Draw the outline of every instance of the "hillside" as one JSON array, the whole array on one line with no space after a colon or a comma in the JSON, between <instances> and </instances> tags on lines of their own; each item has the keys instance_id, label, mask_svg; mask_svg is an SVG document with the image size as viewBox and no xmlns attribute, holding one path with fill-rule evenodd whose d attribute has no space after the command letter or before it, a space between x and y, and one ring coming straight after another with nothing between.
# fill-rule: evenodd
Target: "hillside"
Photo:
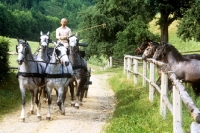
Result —
<instances>
[{"instance_id":1,"label":"hillside","mask_svg":"<svg viewBox=\"0 0 200 133\"><path fill-rule=\"evenodd\" d=\"M169 27L169 43L174 45L179 51L185 53L183 52L192 51L199 51L199 52L190 52L193 53L200 53L200 47L200 42L191 41L185 42L179 38L177 37L176 33L177 29L178 21L174 21ZM156 22L156 19L152 20L154 21L151 21L149 25L150 25L150 26L149 30L155 34L160 34L160 31L158 26L155 26Z\"/></svg>"}]
</instances>

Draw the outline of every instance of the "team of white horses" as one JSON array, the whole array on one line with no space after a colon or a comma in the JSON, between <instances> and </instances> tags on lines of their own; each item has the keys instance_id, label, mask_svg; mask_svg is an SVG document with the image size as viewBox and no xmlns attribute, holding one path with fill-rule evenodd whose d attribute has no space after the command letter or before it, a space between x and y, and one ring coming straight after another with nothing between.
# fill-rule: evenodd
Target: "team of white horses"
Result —
<instances>
[{"instance_id":1,"label":"team of white horses","mask_svg":"<svg viewBox=\"0 0 200 133\"><path fill-rule=\"evenodd\" d=\"M69 83L72 78L74 73L71 62L69 60L68 54L68 49L59 43L53 42L54 46L52 55L48 55L49 35L49 31L47 34L43 34L41 31L40 43L37 56L33 55L29 43L25 40L21 39L17 39L18 43L16 47L16 51L18 55L17 61L19 65L17 77L19 82L19 86L22 96L22 109L20 119L25 122L25 93L27 88L31 93L31 106L30 110L32 114L34 110L34 104L36 104L36 109L37 117L41 120L40 107L41 107L40 98L43 90L45 90L47 94L48 102L48 110L46 118L50 121L51 117L52 89L55 89L57 96L57 104L59 107L61 114L64 115L65 113L65 108L64 104ZM78 40L76 36L73 36L68 39ZM79 100L77 97L76 102L76 106L79 106ZM78 43L75 41L68 41L71 42ZM73 45L75 44L70 44Z\"/></svg>"}]
</instances>

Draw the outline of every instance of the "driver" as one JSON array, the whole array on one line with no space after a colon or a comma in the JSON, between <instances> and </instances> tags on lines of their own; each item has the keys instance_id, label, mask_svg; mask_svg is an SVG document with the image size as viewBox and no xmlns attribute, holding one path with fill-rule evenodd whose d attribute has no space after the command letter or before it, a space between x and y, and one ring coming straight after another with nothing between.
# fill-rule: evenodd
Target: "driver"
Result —
<instances>
[{"instance_id":1,"label":"driver","mask_svg":"<svg viewBox=\"0 0 200 133\"><path fill-rule=\"evenodd\" d=\"M69 46L68 43L68 37L72 35L71 30L70 28L66 26L67 24L67 19L66 18L62 18L60 24L61 22L61 27L57 28L56 31L56 38L58 39L58 43L62 43L66 48Z\"/></svg>"}]
</instances>

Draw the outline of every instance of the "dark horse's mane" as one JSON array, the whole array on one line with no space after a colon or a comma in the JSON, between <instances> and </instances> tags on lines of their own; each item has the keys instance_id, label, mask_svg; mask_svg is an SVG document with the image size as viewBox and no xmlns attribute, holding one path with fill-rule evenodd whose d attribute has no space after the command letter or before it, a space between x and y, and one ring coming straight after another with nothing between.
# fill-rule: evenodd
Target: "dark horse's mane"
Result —
<instances>
[{"instance_id":1,"label":"dark horse's mane","mask_svg":"<svg viewBox=\"0 0 200 133\"><path fill-rule=\"evenodd\" d=\"M173 54L175 59L176 59L177 62L186 61L190 60L188 59L183 57L183 55L171 44L166 44L165 47L166 47L166 51L168 51L169 53L169 51L173 53L171 54Z\"/></svg>"}]
</instances>

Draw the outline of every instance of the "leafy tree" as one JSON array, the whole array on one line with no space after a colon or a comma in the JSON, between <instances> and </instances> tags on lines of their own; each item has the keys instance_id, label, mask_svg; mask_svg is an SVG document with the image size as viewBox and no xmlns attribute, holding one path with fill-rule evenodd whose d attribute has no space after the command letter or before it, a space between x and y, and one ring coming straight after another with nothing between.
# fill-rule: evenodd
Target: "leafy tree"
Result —
<instances>
[{"instance_id":1,"label":"leafy tree","mask_svg":"<svg viewBox=\"0 0 200 133\"><path fill-rule=\"evenodd\" d=\"M196 0L195 4L194 2L191 8L187 10L187 12L185 13L183 18L179 20L181 21L180 22L178 26L178 30L177 32L178 36L182 38L185 41L193 40L193 39L197 41L200 41L200 14L199 16L200 12L200 1Z\"/></svg>"},{"instance_id":2,"label":"leafy tree","mask_svg":"<svg viewBox=\"0 0 200 133\"><path fill-rule=\"evenodd\" d=\"M140 0L136 2L132 0L126 0L122 1L114 0L101 0L96 2L98 3L94 6L81 11L78 16L82 19L82 21L79 26L80 29L84 29L90 27L98 25L105 23L107 27L103 28L95 28L90 30L84 31L84 32L80 34L84 41L85 41L90 45L86 48L86 52L90 55L96 55L100 56L102 54L107 56L111 56L115 54L112 52L118 53L122 56L121 49L125 50L123 51L124 53L127 49L123 49L127 44L128 43L135 45L139 44L138 40L134 40L130 39L131 34L134 37L135 32L138 32L138 30L134 31L135 30L131 31L131 30L135 25L137 27L134 23L134 21L136 21L138 14L144 14L144 11L147 11L146 8L150 10L149 11L146 15L140 15L140 21L144 21L143 25L149 22L154 15L155 17L155 13L150 7L150 5L145 4L144 1ZM119 44L123 41L122 40L127 43L123 44ZM118 44L118 41L122 41L120 42ZM130 31L130 34L127 32ZM142 31L146 31L148 30L144 30ZM137 38L132 38L135 39ZM141 44L141 39L140 42Z\"/></svg>"},{"instance_id":3,"label":"leafy tree","mask_svg":"<svg viewBox=\"0 0 200 133\"><path fill-rule=\"evenodd\" d=\"M115 46L114 45L114 49L113 56L116 57L122 57L125 55L123 54L134 55L134 51L138 45L136 45L140 42L144 41L145 38L148 38L155 41L155 42L159 42L160 40L160 36L157 35L157 36L152 33L148 30L148 26L143 20L141 16L138 16L135 20L131 21L124 31L119 31L117 34L117 42Z\"/></svg>"},{"instance_id":4,"label":"leafy tree","mask_svg":"<svg viewBox=\"0 0 200 133\"><path fill-rule=\"evenodd\" d=\"M161 33L161 40L167 42L168 42L168 28L169 26L173 21L183 17L183 15L191 6L194 2L196 0L149 0L148 3L152 6L150 7L154 7L157 12L160 13L160 17L157 23L160 27Z\"/></svg>"},{"instance_id":5,"label":"leafy tree","mask_svg":"<svg viewBox=\"0 0 200 133\"><path fill-rule=\"evenodd\" d=\"M7 10L6 7L0 4L0 35L3 36L12 36L14 34L15 28L15 21L14 16L13 16L11 11Z\"/></svg>"}]
</instances>

